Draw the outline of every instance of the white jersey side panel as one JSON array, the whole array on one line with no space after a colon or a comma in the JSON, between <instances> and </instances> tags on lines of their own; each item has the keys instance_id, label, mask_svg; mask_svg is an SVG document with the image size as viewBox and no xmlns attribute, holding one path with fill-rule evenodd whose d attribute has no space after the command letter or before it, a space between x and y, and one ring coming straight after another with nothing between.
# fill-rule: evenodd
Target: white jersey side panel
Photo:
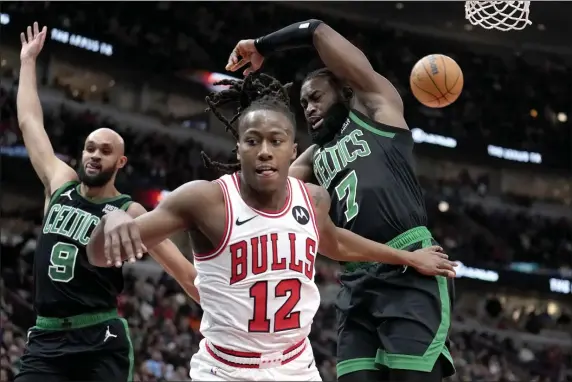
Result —
<instances>
[{"instance_id":1,"label":"white jersey side panel","mask_svg":"<svg viewBox=\"0 0 572 382\"><path fill-rule=\"evenodd\" d=\"M305 185L294 178L288 178L289 196L283 210L273 213L258 211L248 206L240 195L238 174L222 176L218 181L225 194L227 230L219 248L210 254L195 254L195 266L198 272L196 284L201 297L201 305L204 312L200 329L203 336L214 344L230 349L248 352L270 352L282 350L305 339L310 332L312 322L320 303L319 291L314 282L314 267L319 241L314 213Z\"/></svg>"}]
</instances>

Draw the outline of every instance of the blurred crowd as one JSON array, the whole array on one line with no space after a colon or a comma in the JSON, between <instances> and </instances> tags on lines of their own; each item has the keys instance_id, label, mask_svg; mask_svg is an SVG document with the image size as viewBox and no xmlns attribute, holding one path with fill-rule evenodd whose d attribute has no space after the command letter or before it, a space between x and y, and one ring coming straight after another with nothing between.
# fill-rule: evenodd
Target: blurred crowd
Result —
<instances>
[{"instance_id":1,"label":"blurred crowd","mask_svg":"<svg viewBox=\"0 0 572 382\"><path fill-rule=\"evenodd\" d=\"M572 261L572 223L565 217L557 218L530 215L526 212L488 211L478 206L471 206L445 213L437 209L437 201L443 198L446 186L437 179L423 178L424 185L428 191L427 205L430 216L430 227L439 241L448 245L450 249L460 254L462 261L501 264L513 262L533 262L555 269L571 267ZM118 128L125 140L126 154L129 159L128 165L120 174L119 181L144 189L150 187L172 190L186 182L197 179L214 179L219 175L205 168L200 159L200 151L204 149L198 142L191 139L180 141L166 134L141 135L129 128L125 129L117 126L115 121L88 111L77 114L68 110L63 105L57 109L45 112L45 126L56 152L69 157L72 167L78 166L75 158L79 158L85 139L90 132L101 126ZM15 114L9 111L15 109L15 94L0 88L1 116L0 123L6 127L0 139L1 144L24 145L18 130ZM472 182L466 173L459 173L456 188L471 182L474 194L478 192L478 183ZM471 229L464 231L462 221L467 218L483 227L483 231ZM230 162L231 152L210 153L215 158L224 162ZM482 233L494 233L494 237L486 235Z\"/></svg>"},{"instance_id":2,"label":"blurred crowd","mask_svg":"<svg viewBox=\"0 0 572 382\"><path fill-rule=\"evenodd\" d=\"M461 303L454 313L454 324L451 337L452 353L458 373L450 380L457 382L482 381L545 381L555 382L566 381L566 369L572 366L572 349L545 345L528 346L517 338L502 338L493 331L517 330L523 333L535 334L553 331L572 332L570 311L552 315L540 309L523 311L521 307L515 309L495 297L483 301L483 307L475 307L473 294L460 297ZM182 290L171 277L160 271L153 277L134 266L126 272L126 287L119 299L119 313L128 320L136 357L135 381L147 382L188 380L189 360L197 350L201 336L198 330L201 316L200 307L184 295ZM25 339L25 329L34 324L30 290L33 282L31 275L32 259L40 229L37 223L15 218L2 218L1 248L3 261L0 323L2 336L1 359L2 381L9 381L18 370ZM316 281L320 289L323 304L315 318L310 338L318 366L325 382L335 380L335 363L336 335L334 299L338 288L337 280L338 266L328 260L321 259L317 263Z\"/></svg>"},{"instance_id":3,"label":"blurred crowd","mask_svg":"<svg viewBox=\"0 0 572 382\"><path fill-rule=\"evenodd\" d=\"M177 140L171 136L160 132L146 135L139 134L128 126L118 126L117 122L110 118L90 111L74 113L62 105L59 109L44 109L44 124L56 152L70 159L69 164L74 168L81 155L86 137L97 128L104 126L119 131L124 139L126 155L130 160L119 178L119 182L126 179L140 187L153 186L159 188L172 190L185 182L195 179L215 179L217 175L206 170L200 158L200 153L203 148L196 140ZM17 123L15 99L17 90L0 88L0 146L15 146L24 145ZM229 161L231 156L230 152L217 153L209 150L209 154L214 160Z\"/></svg>"},{"instance_id":4,"label":"blurred crowd","mask_svg":"<svg viewBox=\"0 0 572 382\"><path fill-rule=\"evenodd\" d=\"M363 50L371 61L373 66L396 86L404 98L408 120L411 126L418 126L429 131L476 143L485 142L504 147L548 154L559 159L561 165L568 166L572 132L570 117L572 110L572 83L561 79L572 77L572 68L558 57L540 53L523 53L507 50L485 53L485 48L387 29L381 26L342 20L277 3L269 3L247 6L243 3L157 2L141 3L135 13L128 3L114 3L102 9L94 3L86 3L81 7L59 2L10 2L4 8L4 12L32 19L49 20L56 27L115 43L118 49L148 55L147 59L137 63L143 65L150 61L157 62L153 69L157 73L172 73L178 69L198 68L222 72L229 53L239 38L254 38L297 21L313 18L321 18ZM459 100L444 111L423 108L413 99L408 85L410 71L417 59L435 52L444 53L454 58L463 67L465 88ZM264 70L275 74L284 82L300 79L307 71L320 65L316 54L309 50L302 49L278 55L267 60ZM287 54L288 60L282 59Z\"/></svg>"},{"instance_id":5,"label":"blurred crowd","mask_svg":"<svg viewBox=\"0 0 572 382\"><path fill-rule=\"evenodd\" d=\"M227 56L238 38L255 37L300 20L321 18L364 50L375 68L393 82L403 96L410 125L448 136L559 156L565 161L571 150L572 126L566 117L571 114L572 83L561 79L572 77L572 68L555 57L508 52L482 53L463 45L397 31L345 22L291 8L281 4L257 3L256 7L238 3L152 2L138 4L136 10L128 3L115 2L100 8L95 2L71 6L62 2L10 2L3 5L3 12L33 20L50 21L49 25L111 42L130 55L131 60L159 74L186 68L199 68L222 72ZM488 179L469 179L466 173L460 173L457 180L424 179L431 230L453 258L470 263L500 265L518 261L536 263L548 268L569 270L572 263L572 222L563 217L534 216L525 211L490 210L474 204L463 204L463 196L469 194L485 197ZM540 309L519 311L492 297L480 313L463 306L456 310L452 336L452 354L458 371L451 381L572 381L572 356L570 348L524 343L498 335L498 330L534 334L549 330L572 333L569 313L550 314ZM134 267L127 276L128 281L119 302L121 314L128 320L136 353L136 381L188 380L189 360L198 347L201 311L165 273L155 277L142 276ZM213 179L219 176L203 168L199 153L205 148L196 139L181 140L160 132L142 135L132 126L121 126L114 120L91 111L74 112L62 104L59 108L45 110L45 125L55 150L75 168L86 136L97 127L107 126L118 130L124 138L129 162L117 181L138 188L172 189L192 179ZM2 258L0 308L0 381L9 381L18 370L27 328L35 323L30 294L32 260L42 215L39 210L2 213L0 238ZM441 52L455 58L463 68L466 86L461 98L444 112L416 106L408 87L409 70L417 59L432 52ZM337 290L338 265L321 260L317 266L316 280L320 287L323 302L315 320L311 338L317 363L324 380L335 380L335 309L332 304ZM318 67L317 57L296 50L269 60L265 69L285 82L301 78L306 71ZM0 147L16 147L23 144L17 125L14 87L0 89ZM209 150L215 160L226 162L233 156L229 152ZM487 330L474 330L474 317ZM441 202L446 200L458 200L445 209ZM15 78L16 71L1 75ZM458 191L467 188L467 193L459 196Z\"/></svg>"}]
</instances>

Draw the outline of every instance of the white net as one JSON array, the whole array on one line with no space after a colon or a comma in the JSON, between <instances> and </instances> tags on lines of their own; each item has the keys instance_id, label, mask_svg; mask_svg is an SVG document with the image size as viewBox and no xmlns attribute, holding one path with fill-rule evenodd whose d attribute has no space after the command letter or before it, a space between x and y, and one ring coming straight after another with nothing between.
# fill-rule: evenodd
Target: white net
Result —
<instances>
[{"instance_id":1,"label":"white net","mask_svg":"<svg viewBox=\"0 0 572 382\"><path fill-rule=\"evenodd\" d=\"M465 1L465 18L473 25L478 25L486 29L495 29L503 31L516 30L521 30L532 23L529 19L529 13L530 1Z\"/></svg>"}]
</instances>

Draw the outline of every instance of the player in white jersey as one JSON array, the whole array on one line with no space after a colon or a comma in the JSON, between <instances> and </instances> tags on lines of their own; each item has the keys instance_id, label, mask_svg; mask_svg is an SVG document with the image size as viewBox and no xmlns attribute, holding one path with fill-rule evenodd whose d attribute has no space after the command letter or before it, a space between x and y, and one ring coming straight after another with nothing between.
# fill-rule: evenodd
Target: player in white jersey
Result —
<instances>
[{"instance_id":1,"label":"player in white jersey","mask_svg":"<svg viewBox=\"0 0 572 382\"><path fill-rule=\"evenodd\" d=\"M230 84L231 91L208 101L212 109L221 104L227 95L240 96L242 109L236 132L229 121L228 126L238 139L238 154L241 170L212 182L195 181L185 184L167 196L156 209L135 219L121 212L112 212L106 215L91 236L88 248L88 255L92 263L99 266L121 265L123 259L139 257L145 250L180 230L189 229L191 236L198 274L197 284L204 313L200 331L205 338L191 361L191 379L223 381L230 380L320 380L307 336L321 299L314 281L314 265L317 252L340 261L379 261L422 267L429 273L454 275L454 264L436 247L413 253L396 250L360 237L346 230L336 228L329 217L329 195L322 187L306 185L288 176L288 168L296 153L294 117L288 109L287 97L280 84L270 77L258 74ZM267 88L262 81L273 81Z\"/></svg>"},{"instance_id":2,"label":"player in white jersey","mask_svg":"<svg viewBox=\"0 0 572 382\"><path fill-rule=\"evenodd\" d=\"M262 379L275 378L289 380L298 376L305 380L319 380L319 375L313 362L313 354L307 338L310 332L313 318L320 304L320 295L314 280L314 266L319 240L319 235L311 202L305 184L293 178L287 178L288 193L283 206L278 211L261 211L248 205L240 194L240 173L224 176L217 181L222 188L227 208L227 224L225 238L214 252L203 254L195 254L195 265L198 275L195 283L201 297L203 312L200 331L205 338L201 343L199 353L193 357L191 364L193 379L204 380L213 372L222 377L248 379L249 369L259 365L267 369L283 365L288 372L283 374L265 373ZM241 368L246 370L238 376L228 371ZM259 354L263 352L267 354L263 360Z\"/></svg>"}]
</instances>

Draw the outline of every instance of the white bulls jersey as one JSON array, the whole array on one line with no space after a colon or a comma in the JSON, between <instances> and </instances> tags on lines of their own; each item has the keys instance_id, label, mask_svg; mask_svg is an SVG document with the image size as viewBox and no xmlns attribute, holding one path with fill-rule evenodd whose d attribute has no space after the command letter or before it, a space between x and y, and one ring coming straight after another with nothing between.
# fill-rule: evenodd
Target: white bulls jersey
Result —
<instances>
[{"instance_id":1,"label":"white bulls jersey","mask_svg":"<svg viewBox=\"0 0 572 382\"><path fill-rule=\"evenodd\" d=\"M202 335L213 344L238 351L263 353L283 350L303 340L309 335L312 322L320 303L319 291L314 282L314 266L318 248L318 236L313 208L305 184L293 178L288 179L288 196L284 207L279 212L269 213L253 209L244 202L239 191L239 175L235 174L224 176L217 180L223 190L226 206L226 231L220 245L210 254L195 254L195 266L198 272L196 284L201 296L201 305L204 312L200 328Z\"/></svg>"}]
</instances>

